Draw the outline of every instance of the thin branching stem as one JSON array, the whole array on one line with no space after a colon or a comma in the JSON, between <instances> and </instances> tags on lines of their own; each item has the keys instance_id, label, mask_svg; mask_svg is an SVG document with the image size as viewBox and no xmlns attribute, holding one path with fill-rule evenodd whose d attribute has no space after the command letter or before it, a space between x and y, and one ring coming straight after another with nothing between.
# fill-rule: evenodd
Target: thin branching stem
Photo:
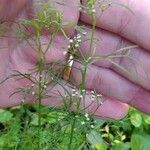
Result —
<instances>
[{"instance_id":1,"label":"thin branching stem","mask_svg":"<svg viewBox=\"0 0 150 150\"><path fill-rule=\"evenodd\" d=\"M41 129L41 108L42 94L43 90L42 83L42 76L44 61L44 57L43 53L44 54L41 47L40 37L40 33L39 32L37 33L36 42L39 52L39 60L38 69L38 73L39 77L37 78L39 78L38 87L38 150L40 150L41 145L40 143L40 139L41 133L40 135Z\"/></svg>"}]
</instances>

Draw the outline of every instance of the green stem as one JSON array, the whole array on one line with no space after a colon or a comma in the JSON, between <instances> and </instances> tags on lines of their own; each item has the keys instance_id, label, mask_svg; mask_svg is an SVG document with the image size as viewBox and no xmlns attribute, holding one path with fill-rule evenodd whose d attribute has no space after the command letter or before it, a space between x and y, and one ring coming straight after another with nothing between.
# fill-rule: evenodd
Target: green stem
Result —
<instances>
[{"instance_id":1,"label":"green stem","mask_svg":"<svg viewBox=\"0 0 150 150\"><path fill-rule=\"evenodd\" d=\"M44 54L41 47L40 38L40 33L37 33L37 36L36 43L38 47L39 53L39 57L38 72L39 77L38 88L38 150L39 150L41 149L40 140L41 122L41 108L42 94L43 90L42 83L42 74L43 70L44 58Z\"/></svg>"},{"instance_id":2,"label":"green stem","mask_svg":"<svg viewBox=\"0 0 150 150\"><path fill-rule=\"evenodd\" d=\"M92 56L92 51L93 47L94 37L96 26L96 17L94 13L92 16L92 32L90 42L89 53L88 57L91 56Z\"/></svg>"},{"instance_id":3,"label":"green stem","mask_svg":"<svg viewBox=\"0 0 150 150\"><path fill-rule=\"evenodd\" d=\"M85 88L86 81L86 77L89 61L90 61L89 58L90 57L94 54L92 53L93 47L94 37L96 26L96 18L94 13L92 16L92 21L93 19L92 24L92 32L90 40L90 44L88 58L87 57L84 63L84 69L82 73L82 82L80 88L81 94L83 97L84 103L83 101L83 106L85 109L85 96L83 92L82 92ZM81 103L81 99L79 100L78 109L79 109ZM86 140L86 132L85 134L85 142Z\"/></svg>"},{"instance_id":4,"label":"green stem","mask_svg":"<svg viewBox=\"0 0 150 150\"><path fill-rule=\"evenodd\" d=\"M85 89L86 75L89 62L88 58L92 55L93 44L94 40L94 36L96 25L96 18L94 13L92 16L93 21L92 26L92 32L90 41L89 54L87 59L83 61L86 61L84 62L85 66L84 64L84 69L82 73L82 81L80 85L80 87L81 95L84 96L82 91ZM71 147L73 139L74 130L76 122L76 118L75 116L72 124L71 127L71 132L70 139L68 147L68 150L71 150ZM80 108L81 100L83 99L79 99L77 103L77 114L81 113L80 112ZM85 138L86 140L86 136L85 134ZM85 97L82 98L85 99ZM84 104L85 106L85 101Z\"/></svg>"},{"instance_id":5,"label":"green stem","mask_svg":"<svg viewBox=\"0 0 150 150\"><path fill-rule=\"evenodd\" d=\"M69 140L68 150L72 150L71 147L73 139L74 130L76 122L76 118L75 116L72 124L71 127L70 142ZM83 95L82 90L85 89L85 78L87 70L87 65L85 65L86 67L84 69L82 77L82 82L80 87L81 91L82 96ZM77 114L81 113L80 112L80 109L81 99L79 99L79 101L77 103Z\"/></svg>"},{"instance_id":6,"label":"green stem","mask_svg":"<svg viewBox=\"0 0 150 150\"><path fill-rule=\"evenodd\" d=\"M76 117L74 117L73 124L72 122L71 128L70 141L69 140L68 150L72 150L71 146L72 144L74 131L75 126L76 122Z\"/></svg>"}]
</instances>

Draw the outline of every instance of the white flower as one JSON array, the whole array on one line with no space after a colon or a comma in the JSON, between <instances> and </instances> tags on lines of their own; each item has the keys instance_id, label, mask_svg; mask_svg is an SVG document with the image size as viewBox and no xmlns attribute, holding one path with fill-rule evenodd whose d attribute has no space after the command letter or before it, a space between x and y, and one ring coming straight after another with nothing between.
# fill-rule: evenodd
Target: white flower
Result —
<instances>
[{"instance_id":1,"label":"white flower","mask_svg":"<svg viewBox=\"0 0 150 150\"><path fill-rule=\"evenodd\" d=\"M92 57L90 57L89 56L88 61L92 59Z\"/></svg>"},{"instance_id":2,"label":"white flower","mask_svg":"<svg viewBox=\"0 0 150 150\"><path fill-rule=\"evenodd\" d=\"M73 97L77 96L73 93L72 96Z\"/></svg>"},{"instance_id":3,"label":"white flower","mask_svg":"<svg viewBox=\"0 0 150 150\"><path fill-rule=\"evenodd\" d=\"M88 116L88 113L85 113L85 117L88 118L89 114Z\"/></svg>"},{"instance_id":4,"label":"white flower","mask_svg":"<svg viewBox=\"0 0 150 150\"><path fill-rule=\"evenodd\" d=\"M65 51L64 50L63 55L66 55L67 53L67 51Z\"/></svg>"},{"instance_id":5,"label":"white flower","mask_svg":"<svg viewBox=\"0 0 150 150\"><path fill-rule=\"evenodd\" d=\"M48 87L45 85L42 87L45 89Z\"/></svg>"},{"instance_id":6,"label":"white flower","mask_svg":"<svg viewBox=\"0 0 150 150\"><path fill-rule=\"evenodd\" d=\"M31 94L34 95L35 95L35 92L33 90Z\"/></svg>"},{"instance_id":7,"label":"white flower","mask_svg":"<svg viewBox=\"0 0 150 150\"><path fill-rule=\"evenodd\" d=\"M95 98L91 98L91 101L95 101Z\"/></svg>"},{"instance_id":8,"label":"white flower","mask_svg":"<svg viewBox=\"0 0 150 150\"><path fill-rule=\"evenodd\" d=\"M65 99L67 96L66 92L64 95Z\"/></svg>"},{"instance_id":9,"label":"white flower","mask_svg":"<svg viewBox=\"0 0 150 150\"><path fill-rule=\"evenodd\" d=\"M87 94L85 95L89 95L90 94L89 91L84 92Z\"/></svg>"},{"instance_id":10,"label":"white flower","mask_svg":"<svg viewBox=\"0 0 150 150\"><path fill-rule=\"evenodd\" d=\"M75 47L78 48L79 46L79 44L75 44Z\"/></svg>"},{"instance_id":11,"label":"white flower","mask_svg":"<svg viewBox=\"0 0 150 150\"><path fill-rule=\"evenodd\" d=\"M85 119L88 121L91 119L88 117Z\"/></svg>"},{"instance_id":12,"label":"white flower","mask_svg":"<svg viewBox=\"0 0 150 150\"><path fill-rule=\"evenodd\" d=\"M81 99L83 99L83 96L81 95L78 97Z\"/></svg>"},{"instance_id":13,"label":"white flower","mask_svg":"<svg viewBox=\"0 0 150 150\"><path fill-rule=\"evenodd\" d=\"M33 84L30 86L34 87L36 85Z\"/></svg>"},{"instance_id":14,"label":"white flower","mask_svg":"<svg viewBox=\"0 0 150 150\"><path fill-rule=\"evenodd\" d=\"M78 129L74 128L74 132L75 131Z\"/></svg>"},{"instance_id":15,"label":"white flower","mask_svg":"<svg viewBox=\"0 0 150 150\"><path fill-rule=\"evenodd\" d=\"M95 98L97 96L93 95L92 94L92 98Z\"/></svg>"},{"instance_id":16,"label":"white flower","mask_svg":"<svg viewBox=\"0 0 150 150\"><path fill-rule=\"evenodd\" d=\"M85 90L85 89L83 89L82 91L84 94Z\"/></svg>"},{"instance_id":17,"label":"white flower","mask_svg":"<svg viewBox=\"0 0 150 150\"><path fill-rule=\"evenodd\" d=\"M101 105L104 103L101 101L100 104Z\"/></svg>"},{"instance_id":18,"label":"white flower","mask_svg":"<svg viewBox=\"0 0 150 150\"><path fill-rule=\"evenodd\" d=\"M102 97L102 95L98 94L97 97Z\"/></svg>"},{"instance_id":19,"label":"white flower","mask_svg":"<svg viewBox=\"0 0 150 150\"><path fill-rule=\"evenodd\" d=\"M79 11L82 11L82 7L79 7Z\"/></svg>"},{"instance_id":20,"label":"white flower","mask_svg":"<svg viewBox=\"0 0 150 150\"><path fill-rule=\"evenodd\" d=\"M80 98L83 98L82 94L81 96L80 94Z\"/></svg>"},{"instance_id":21,"label":"white flower","mask_svg":"<svg viewBox=\"0 0 150 150\"><path fill-rule=\"evenodd\" d=\"M20 101L23 103L26 101L23 99Z\"/></svg>"},{"instance_id":22,"label":"white flower","mask_svg":"<svg viewBox=\"0 0 150 150\"><path fill-rule=\"evenodd\" d=\"M79 93L76 91L75 94L77 97Z\"/></svg>"},{"instance_id":23,"label":"white flower","mask_svg":"<svg viewBox=\"0 0 150 150\"><path fill-rule=\"evenodd\" d=\"M80 123L83 125L86 123L83 121Z\"/></svg>"},{"instance_id":24,"label":"white flower","mask_svg":"<svg viewBox=\"0 0 150 150\"><path fill-rule=\"evenodd\" d=\"M66 47L69 49L72 47L69 45Z\"/></svg>"},{"instance_id":25,"label":"white flower","mask_svg":"<svg viewBox=\"0 0 150 150\"><path fill-rule=\"evenodd\" d=\"M81 41L81 39L79 39L76 41L80 43Z\"/></svg>"},{"instance_id":26,"label":"white flower","mask_svg":"<svg viewBox=\"0 0 150 150\"><path fill-rule=\"evenodd\" d=\"M77 91L74 89L72 89L72 93L75 93Z\"/></svg>"},{"instance_id":27,"label":"white flower","mask_svg":"<svg viewBox=\"0 0 150 150\"><path fill-rule=\"evenodd\" d=\"M84 32L81 34L86 35L87 35L87 32Z\"/></svg>"},{"instance_id":28,"label":"white flower","mask_svg":"<svg viewBox=\"0 0 150 150\"><path fill-rule=\"evenodd\" d=\"M94 94L94 91L91 91L91 94Z\"/></svg>"},{"instance_id":29,"label":"white flower","mask_svg":"<svg viewBox=\"0 0 150 150\"><path fill-rule=\"evenodd\" d=\"M91 128L94 128L94 125L91 125Z\"/></svg>"},{"instance_id":30,"label":"white flower","mask_svg":"<svg viewBox=\"0 0 150 150\"><path fill-rule=\"evenodd\" d=\"M71 43L73 43L73 40L71 39L68 41Z\"/></svg>"},{"instance_id":31,"label":"white flower","mask_svg":"<svg viewBox=\"0 0 150 150\"><path fill-rule=\"evenodd\" d=\"M93 8L92 11L92 13L96 13L96 9Z\"/></svg>"},{"instance_id":32,"label":"white flower","mask_svg":"<svg viewBox=\"0 0 150 150\"><path fill-rule=\"evenodd\" d=\"M77 39L81 39L81 35L79 33L77 36Z\"/></svg>"}]
</instances>

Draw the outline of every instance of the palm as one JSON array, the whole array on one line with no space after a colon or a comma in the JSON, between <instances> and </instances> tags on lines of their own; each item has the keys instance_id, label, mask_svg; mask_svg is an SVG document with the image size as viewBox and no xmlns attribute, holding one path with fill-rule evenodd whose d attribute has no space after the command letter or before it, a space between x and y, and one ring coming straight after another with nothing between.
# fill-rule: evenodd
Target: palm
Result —
<instances>
[{"instance_id":1,"label":"palm","mask_svg":"<svg viewBox=\"0 0 150 150\"><path fill-rule=\"evenodd\" d=\"M134 49L130 54L134 59L140 59L140 61L134 65L130 65L128 59L124 58L120 61L119 59L115 59L115 62L118 63L126 69L131 72L131 74L127 74L117 67L111 63L106 61L98 61L90 66L88 70L87 75L86 88L92 90L96 90L96 92L104 95L105 102L101 108L97 111L95 115L106 117L115 118L120 118L124 116L127 112L128 108L126 104L120 103L122 102L129 103L145 112L150 113L149 105L150 101L149 99L150 93L146 90L149 90L149 81L145 73L141 67L142 63L145 69L149 68L149 53L141 48ZM9 75L13 70L17 70L23 73L29 72L33 68L37 65L38 59L37 54L31 49L26 47L26 42L22 41L22 43L17 40L11 40L6 38L1 41L3 45L8 47L8 40L10 45L16 45L20 44L25 48L7 48L3 50L0 56L1 58L1 79ZM108 54L115 50L125 46L131 45L134 42L140 45L146 49L149 49L148 45L143 38L136 41L134 39L134 33L128 34L125 32L121 35L128 39L132 42L128 42L116 34L112 33L108 31L118 32L114 28L118 25L113 23L113 19L111 23L113 25L109 27L111 19L106 20L102 17L103 21L103 25L99 23L99 19L97 19L97 26L102 28L106 30L97 29L95 34L96 38L101 37L102 41L100 47L95 48L95 55ZM21 97L19 93L9 99L9 95L13 92L15 88L28 84L27 80L17 81L12 79L5 82L0 88L1 101L0 106L3 107L7 107L17 105L21 103ZM55 6L64 13L64 22L71 22L75 24L79 21L78 1L73 1L69 7L70 0L65 0L66 6L58 3ZM61 35L56 38L55 43L53 47L51 47L51 53L47 53L46 61L51 63L60 60L65 60L65 56L63 54L63 47L67 46L66 40ZM30 7L30 11L26 12L26 11L20 12L21 16L27 17L35 16L36 8ZM77 85L81 80L81 76L79 72L75 69L72 70L72 73ZM46 105L60 105L59 100L48 99L43 102L45 106ZM89 43L85 42L81 44L81 50L83 54L87 53L86 49L88 49ZM80 21L92 24L89 18L83 14L81 14ZM41 43L44 43L49 40L49 35L41 37ZM111 11L115 11L117 7L108 9L108 12L106 12L106 17L110 17ZM74 64L74 68L79 68L83 66L75 62ZM21 8L21 6L26 4L22 3L18 3L15 7ZM139 78L134 79L135 73L138 73ZM28 103L32 102L32 95L27 102ZM144 39L149 35L143 33ZM88 34L92 34L90 30L87 30ZM91 100L87 97L87 103ZM56 88L62 90L58 85ZM70 15L71 11L74 15ZM118 11L123 10L120 8ZM144 3L148 3L148 0ZM17 15L16 11L14 14ZM24 6L23 8L28 8ZM141 98L143 100L141 103Z\"/></svg>"}]
</instances>

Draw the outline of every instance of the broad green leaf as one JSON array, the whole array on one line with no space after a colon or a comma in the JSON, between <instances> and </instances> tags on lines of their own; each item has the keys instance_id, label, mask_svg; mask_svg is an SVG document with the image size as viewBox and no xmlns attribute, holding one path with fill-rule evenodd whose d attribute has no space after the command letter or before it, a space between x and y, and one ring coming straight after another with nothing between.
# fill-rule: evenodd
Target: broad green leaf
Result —
<instances>
[{"instance_id":1,"label":"broad green leaf","mask_svg":"<svg viewBox=\"0 0 150 150\"><path fill-rule=\"evenodd\" d=\"M132 125L134 125L136 127L140 127L140 126L142 123L142 119L141 115L137 112L135 112L131 114L130 118Z\"/></svg>"},{"instance_id":2,"label":"broad green leaf","mask_svg":"<svg viewBox=\"0 0 150 150\"><path fill-rule=\"evenodd\" d=\"M102 147L104 146L100 144L104 144L102 137L101 138L100 134L95 131L91 131L88 135L87 133L87 139L90 144L94 147L96 148L99 147L99 149L97 150L100 150L101 146Z\"/></svg>"},{"instance_id":3,"label":"broad green leaf","mask_svg":"<svg viewBox=\"0 0 150 150\"><path fill-rule=\"evenodd\" d=\"M116 144L112 149L113 150L129 150L131 148L131 144L129 143L118 143L120 144Z\"/></svg>"},{"instance_id":4,"label":"broad green leaf","mask_svg":"<svg viewBox=\"0 0 150 150\"><path fill-rule=\"evenodd\" d=\"M4 109L0 109L0 113L1 113L5 111Z\"/></svg>"},{"instance_id":5,"label":"broad green leaf","mask_svg":"<svg viewBox=\"0 0 150 150\"><path fill-rule=\"evenodd\" d=\"M146 124L150 125L150 116L146 115L144 115L143 118Z\"/></svg>"},{"instance_id":6,"label":"broad green leaf","mask_svg":"<svg viewBox=\"0 0 150 150\"><path fill-rule=\"evenodd\" d=\"M13 114L9 111L2 111L0 114L0 122L2 123L6 123L4 122L10 121L13 116Z\"/></svg>"},{"instance_id":7,"label":"broad green leaf","mask_svg":"<svg viewBox=\"0 0 150 150\"><path fill-rule=\"evenodd\" d=\"M100 143L102 144L97 144L96 147L97 150L107 150L107 147L105 143Z\"/></svg>"},{"instance_id":8,"label":"broad green leaf","mask_svg":"<svg viewBox=\"0 0 150 150\"><path fill-rule=\"evenodd\" d=\"M107 121L99 118L94 118L94 119L96 123L96 125L101 126Z\"/></svg>"},{"instance_id":9,"label":"broad green leaf","mask_svg":"<svg viewBox=\"0 0 150 150\"><path fill-rule=\"evenodd\" d=\"M132 150L149 150L150 148L150 135L146 134L133 134L131 138L131 146Z\"/></svg>"},{"instance_id":10,"label":"broad green leaf","mask_svg":"<svg viewBox=\"0 0 150 150\"><path fill-rule=\"evenodd\" d=\"M38 123L39 119L37 114L33 114L32 117L31 124L35 126L39 126L38 125L39 121ZM45 122L45 119L43 118L41 118L41 124L42 126Z\"/></svg>"}]
</instances>

